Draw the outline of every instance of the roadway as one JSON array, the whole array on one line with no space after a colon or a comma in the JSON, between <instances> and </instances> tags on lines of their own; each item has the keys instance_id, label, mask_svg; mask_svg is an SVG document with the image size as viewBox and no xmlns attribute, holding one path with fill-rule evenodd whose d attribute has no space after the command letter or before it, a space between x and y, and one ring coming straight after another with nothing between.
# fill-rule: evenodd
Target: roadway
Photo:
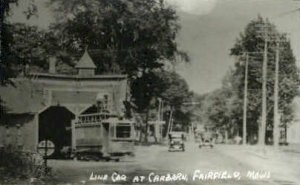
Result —
<instances>
[{"instance_id":1,"label":"roadway","mask_svg":"<svg viewBox=\"0 0 300 185\"><path fill-rule=\"evenodd\" d=\"M273 174L273 172L261 167L261 165L255 165L255 163L261 163L260 159L254 162L252 157L252 162L247 161L247 157L240 153L233 153L233 155L228 155L229 148L218 146L212 149L208 148L203 148L199 149L195 143L187 143L185 152L168 152L167 146L139 146L136 150L136 156L132 158L127 158L119 162L107 162L81 161L53 160L49 161L49 165L53 168L53 172L55 179L52 184L138 184L190 184L195 184L206 185L210 184L217 185L270 185L268 184L296 185L295 180L288 180L279 178L278 173Z\"/></svg>"}]
</instances>

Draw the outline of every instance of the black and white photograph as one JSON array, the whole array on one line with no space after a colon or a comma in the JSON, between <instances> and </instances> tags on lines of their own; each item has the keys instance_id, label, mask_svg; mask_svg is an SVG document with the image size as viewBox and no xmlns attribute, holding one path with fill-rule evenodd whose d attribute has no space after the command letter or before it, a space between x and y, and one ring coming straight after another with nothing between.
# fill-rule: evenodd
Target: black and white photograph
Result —
<instances>
[{"instance_id":1,"label":"black and white photograph","mask_svg":"<svg viewBox=\"0 0 300 185\"><path fill-rule=\"evenodd\" d=\"M0 0L0 185L189 185L300 185L300 0Z\"/></svg>"}]
</instances>

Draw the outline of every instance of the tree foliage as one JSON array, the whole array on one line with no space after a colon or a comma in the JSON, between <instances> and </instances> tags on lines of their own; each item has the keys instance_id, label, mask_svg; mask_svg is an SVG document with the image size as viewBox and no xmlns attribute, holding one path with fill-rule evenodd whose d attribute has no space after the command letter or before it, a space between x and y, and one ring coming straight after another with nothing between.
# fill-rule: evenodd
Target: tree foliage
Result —
<instances>
[{"instance_id":1,"label":"tree foliage","mask_svg":"<svg viewBox=\"0 0 300 185\"><path fill-rule=\"evenodd\" d=\"M176 38L179 29L178 18L175 11L171 7L166 7L163 1L149 0L130 0L126 1L120 0L88 0L90 1L74 0L67 1L61 0L51 0L51 6L57 14L57 21L50 27L60 40L60 46L59 50L64 50L75 59L81 56L76 53L82 53L83 48L87 46L94 54L94 60L97 66L98 72L126 73L131 80L133 99L140 112L145 111L155 93L153 89L157 88L153 82L160 78L156 75L155 71L162 68L166 62L174 61L179 55L183 61L188 61L187 54L178 49Z\"/></svg>"},{"instance_id":2,"label":"tree foliage","mask_svg":"<svg viewBox=\"0 0 300 185\"><path fill-rule=\"evenodd\" d=\"M204 126L213 129L219 129L229 131L229 136L232 137L238 133L238 124L242 111L239 103L235 93L234 93L230 87L226 87L224 84L223 87L212 92L199 96L196 95L196 99L199 103L193 111L193 115L195 115L195 121Z\"/></svg>"},{"instance_id":3,"label":"tree foliage","mask_svg":"<svg viewBox=\"0 0 300 185\"><path fill-rule=\"evenodd\" d=\"M13 32L11 28L15 26L14 25L8 22L7 18L11 13L11 9L12 5L18 5L18 0L0 0L0 85L4 85L8 82L10 77L14 76L15 72L15 70L12 63L15 61L10 60L8 56L12 55L11 54L11 48L10 48L13 44ZM36 14L37 10L37 9L33 1L34 0L30 0L31 2L27 8L27 10L23 12L28 20L31 16ZM2 100L0 95L0 116L4 115L6 111L6 109L4 105L4 101Z\"/></svg>"},{"instance_id":4,"label":"tree foliage","mask_svg":"<svg viewBox=\"0 0 300 185\"><path fill-rule=\"evenodd\" d=\"M166 71L158 74L160 76L161 86L159 96L163 101L164 99L165 104L170 106L169 110L172 108L174 111L174 117L175 123L177 123L181 125L187 125L191 120L191 108L189 105L185 105L185 103L187 103L191 102L192 93L190 91L187 83L181 76L174 72L170 72Z\"/></svg>"},{"instance_id":5,"label":"tree foliage","mask_svg":"<svg viewBox=\"0 0 300 185\"><path fill-rule=\"evenodd\" d=\"M231 55L237 56L242 54L244 52L261 52L261 54L250 54L249 65L248 87L249 89L248 93L249 99L248 109L249 121L255 124L260 117L261 107L262 74L263 48L264 41L261 34L258 31L260 25L269 26L268 58L267 71L268 69L267 78L267 107L268 112L267 123L272 126L273 122L274 92L275 70L275 65L276 41L277 37L281 37L285 42L280 43L279 75L279 108L283 114L282 122L286 123L292 120L292 113L290 107L293 100L297 93L299 82L298 70L291 46L285 35L279 33L275 26L268 21L258 17L258 19L251 21L246 28L244 33L240 35L240 37L235 45L231 50ZM243 95L245 63L245 59L241 59L241 62L235 62L235 70L233 74L233 78L240 79L232 81L232 84L237 93L239 98L241 99Z\"/></svg>"},{"instance_id":6,"label":"tree foliage","mask_svg":"<svg viewBox=\"0 0 300 185\"><path fill-rule=\"evenodd\" d=\"M202 112L206 120L217 127L224 126L233 123L234 127L238 128L240 133L242 132L243 112L244 85L245 75L245 57L244 53L248 52L249 57L248 78L248 95L247 118L248 136L253 136L257 134L258 126L260 123L262 100L262 69L264 45L264 39L260 29L262 25L268 27L268 39L267 86L267 125L272 128L273 122L274 96L275 66L276 40L279 37L286 42L280 43L279 81L279 108L282 113L282 125L286 124L291 121L293 117L291 105L293 99L298 93L299 78L298 71L290 43L287 39L285 35L279 32L274 25L260 17L251 21L246 27L243 33L240 34L235 44L231 50L231 55L237 59L233 68L224 78L223 84L222 88L205 96L199 108Z\"/></svg>"},{"instance_id":7,"label":"tree foliage","mask_svg":"<svg viewBox=\"0 0 300 185\"><path fill-rule=\"evenodd\" d=\"M26 65L37 68L36 70L42 71L44 69L48 68L47 58L52 54L51 52L56 45L57 47L56 40L50 32L43 30L38 29L37 26L29 26L23 23L15 23L7 26L8 31L5 40L6 44L7 42L7 46L6 53L2 55L9 67L7 68L8 72L11 76L15 76L21 72L25 70Z\"/></svg>"},{"instance_id":8,"label":"tree foliage","mask_svg":"<svg viewBox=\"0 0 300 185\"><path fill-rule=\"evenodd\" d=\"M185 80L181 76L174 72L164 71L166 70L161 70L158 72L157 70L154 74L145 76L140 79L135 80L133 85L133 103L134 103L145 110L148 108L153 116L149 119L157 119L157 111L158 103L159 99L163 101L165 108L165 112L170 112L171 108L176 112L174 119L179 122L183 123L189 123L190 119L190 110L183 104L191 101L192 94L189 90L189 88ZM149 87L144 87L141 85L150 85L154 88L150 91L144 93L144 89L146 89ZM140 97L138 96L142 96L146 94L147 97ZM142 86L142 89L137 88L138 86ZM143 99L145 101L139 101ZM146 99L148 96L149 100ZM147 103L150 102L150 105ZM137 99L134 98L137 97Z\"/></svg>"},{"instance_id":9,"label":"tree foliage","mask_svg":"<svg viewBox=\"0 0 300 185\"><path fill-rule=\"evenodd\" d=\"M137 76L137 73L159 68L164 65L160 62L166 60L173 61L178 54L182 56L187 60L186 54L177 49L176 36L179 29L178 18L175 11L169 7L165 7L164 3L153 0L133 0L127 1L117 0L113 1L107 0L98 0L84 1L72 0L67 2L62 0L51 0L54 8L57 13L58 21L52 25L52 29L60 33L62 37L62 47L72 54L77 53L87 46L91 49L96 49L99 61L95 64L103 68L100 64L109 61L112 63L117 63L120 67L121 72L124 72L131 76ZM99 70L110 70L108 69L99 68Z\"/></svg>"},{"instance_id":10,"label":"tree foliage","mask_svg":"<svg viewBox=\"0 0 300 185\"><path fill-rule=\"evenodd\" d=\"M180 28L175 10L170 7L166 6L163 0L158 1L154 0L130 0L126 1L122 0L50 0L49 6L53 11L56 16L55 22L50 26L49 30L41 30L34 26L29 26L25 24L7 24L5 28L5 37L1 37L5 51L1 58L6 61L5 74L17 74L22 71L26 71L26 66L30 65L31 70L34 66L39 71L45 70L48 66L47 60L51 56L55 56L58 60L58 69L62 66L68 66L67 72L71 72L77 60L81 57L85 47L88 47L89 52L97 66L97 73L120 73L127 74L130 80L132 99L136 111L142 113L149 111L151 109L156 108L156 104L152 105L153 100L160 98L173 103L178 113L178 119L187 118L188 113L181 110L181 105L185 100L188 94L188 87L185 81L175 73L167 72L163 70L165 64L174 64L179 61L189 61L188 55L179 49L176 40L177 34ZM35 12L34 8L29 10L25 16L30 15ZM9 4L16 1L5 1ZM9 5L7 9L9 13Z\"/></svg>"},{"instance_id":11,"label":"tree foliage","mask_svg":"<svg viewBox=\"0 0 300 185\"><path fill-rule=\"evenodd\" d=\"M13 38L12 31L13 33L12 28L15 24L10 23L7 18L12 14L11 9L13 5L18 5L18 0L1 0L0 3L1 4L0 9L0 58L1 78L1 82L4 82L9 76L12 69L10 65L10 62L7 57L9 55L10 51L10 47L12 44L12 36ZM37 8L34 3L34 0L30 0L30 2L28 6L26 11L23 12L25 17L28 19L33 15L37 14Z\"/></svg>"}]
</instances>

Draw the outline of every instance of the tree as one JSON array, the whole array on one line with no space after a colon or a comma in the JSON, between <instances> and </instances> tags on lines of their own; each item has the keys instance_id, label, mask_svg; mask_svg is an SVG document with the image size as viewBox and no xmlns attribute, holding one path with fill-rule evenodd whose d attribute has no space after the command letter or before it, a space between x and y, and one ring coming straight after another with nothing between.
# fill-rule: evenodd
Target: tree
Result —
<instances>
[{"instance_id":1,"label":"tree","mask_svg":"<svg viewBox=\"0 0 300 185\"><path fill-rule=\"evenodd\" d=\"M87 46L91 49L95 49L95 51L98 55L96 65L100 67L98 72L108 71L112 66L108 66L109 69L103 69L102 64L108 61L112 65L115 63L120 66L120 72L126 73L131 77L135 77L140 73L143 75L155 69L160 68L164 65L162 61L174 61L175 57L180 54L184 60L188 60L187 54L177 49L176 36L179 29L178 18L175 11L169 7L165 7L163 1L158 2L155 0L133 0L127 1L117 0L113 1L107 0L98 0L84 1L72 0L67 2L62 0L51 0L53 6L57 14L57 22L52 25L52 29L59 33L63 40L62 47L68 51L73 56Z\"/></svg>"},{"instance_id":2,"label":"tree","mask_svg":"<svg viewBox=\"0 0 300 185\"><path fill-rule=\"evenodd\" d=\"M8 79L11 74L9 73L13 70L11 67L8 57L10 50L12 34L11 28L13 24L9 23L7 19L11 13L11 9L12 5L18 5L18 0L0 0L0 52L0 79L2 84ZM37 12L37 9L34 3L34 0L30 0L29 6L28 6L26 11L24 11L24 17L25 15L28 20L33 14L34 16Z\"/></svg>"},{"instance_id":3,"label":"tree","mask_svg":"<svg viewBox=\"0 0 300 185\"><path fill-rule=\"evenodd\" d=\"M161 91L158 96L165 102L165 104L170 106L170 110L172 108L174 112L173 114L174 122L179 124L182 126L188 126L191 120L191 106L187 105L184 104L191 101L192 94L189 89L187 82L179 75L177 73L173 72L164 71L159 73L161 85L159 86Z\"/></svg>"},{"instance_id":4,"label":"tree","mask_svg":"<svg viewBox=\"0 0 300 185\"><path fill-rule=\"evenodd\" d=\"M237 100L235 94L231 88L227 87L224 82L222 88L216 90L210 93L205 94L200 96L199 95L195 97L199 103L193 111L193 113L196 117L197 122L205 127L208 127L214 130L224 131L228 133L230 138L231 138L239 133L239 128L237 124L239 120L238 120L240 109L238 109L238 105L236 101Z\"/></svg>"},{"instance_id":5,"label":"tree","mask_svg":"<svg viewBox=\"0 0 300 185\"><path fill-rule=\"evenodd\" d=\"M14 3L16 5L18 4L18 0L0 0L0 85L5 85L8 81L11 76L13 76L15 70L12 66L11 59L10 61L8 55L11 55L11 50L10 48L13 44L12 40L13 36L12 33L14 32L10 29L14 26L13 25L7 21L7 17L10 15L11 11L11 7ZM33 2L33 0L31 0L31 2L24 14L28 19L37 12L37 9ZM0 95L0 114L1 118L6 112L6 109L4 105L4 101L2 100Z\"/></svg>"},{"instance_id":6,"label":"tree","mask_svg":"<svg viewBox=\"0 0 300 185\"><path fill-rule=\"evenodd\" d=\"M52 51L54 47L57 47L57 41L50 32L44 30L40 30L37 26L29 26L23 23L14 23L16 24L7 25L8 31L7 37L5 39L8 44L7 54L5 52L5 59L9 66L7 69L10 76L15 76L21 72L25 72L26 65L30 65L32 67L39 68L35 70L43 71L48 68L48 63L46 62L49 56L53 55Z\"/></svg>"},{"instance_id":7,"label":"tree","mask_svg":"<svg viewBox=\"0 0 300 185\"><path fill-rule=\"evenodd\" d=\"M98 72L117 72L126 73L132 81L140 81L132 84L141 84L138 88L147 91L151 91L152 86L147 85L147 80L153 77L155 70L162 68L166 62L174 62L177 56L181 56L182 60L188 61L188 55L177 48L176 36L179 29L178 18L175 11L171 8L165 6L163 1L149 0L133 0L127 1L117 0L113 1L107 0L98 0L84 1L72 0L68 1L60 0L51 0L51 3L57 15L57 21L51 27L61 41L61 47L57 50L65 50L73 57L81 57L76 54L82 52L84 47L88 46L90 50L94 52L96 56L95 60L98 67ZM145 107L143 106L139 108L142 112ZM145 94L140 97L144 97L140 101L144 101ZM112 67L116 71L111 71ZM143 81L143 86L140 82Z\"/></svg>"},{"instance_id":8,"label":"tree","mask_svg":"<svg viewBox=\"0 0 300 185\"><path fill-rule=\"evenodd\" d=\"M240 34L235 44L231 50L231 55L237 58L234 68L229 71L223 79L223 83L221 88L211 93L202 96L201 101L196 110L201 117L200 121L211 125L216 128L224 128L231 132L230 135L242 133L243 108L245 69L245 58L241 57L247 51L249 55L248 90L247 123L247 130L248 142L253 143L257 142L257 139L261 116L262 88L262 68L264 44L264 40L259 30L259 26L263 25L269 27L268 57L267 92L267 127L272 128L273 124L274 93L275 55L276 38L278 36L284 39L287 37L277 31L275 25L271 24L268 20L259 17L251 21L246 27L244 32ZM293 118L293 113L291 105L294 97L298 94L299 78L298 71L290 44L287 40L281 44L279 70L279 108L282 113L282 126L288 124ZM267 137L271 137L273 132L267 132Z\"/></svg>"},{"instance_id":9,"label":"tree","mask_svg":"<svg viewBox=\"0 0 300 185\"><path fill-rule=\"evenodd\" d=\"M165 116L164 117L166 122L169 122L169 116L166 116L166 113L172 108L174 112L174 120L181 125L189 124L190 118L190 111L184 106L184 102L189 102L191 94L188 87L186 81L175 72L169 72L164 70L160 70L150 74L146 75L138 79L133 81L132 88L132 97L138 97L137 99L133 98L132 102L145 110L145 120L147 120L144 125L147 131L148 127L147 123L149 119L156 120L157 116L158 99L160 99L164 102L165 108L164 112ZM145 92L145 89L149 89L147 88L152 87L151 91Z\"/></svg>"},{"instance_id":10,"label":"tree","mask_svg":"<svg viewBox=\"0 0 300 185\"><path fill-rule=\"evenodd\" d=\"M82 53L86 45L94 54L94 61L96 62L98 73L123 73L127 74L130 80L131 87L132 101L135 105L137 113L146 113L146 118L143 122L147 123L151 101L157 96L157 84L155 83L159 78L155 72L163 68L166 63L173 63L179 58L183 61L188 61L188 57L186 53L178 49L176 41L176 37L179 29L178 18L174 9L165 5L163 0L130 0L126 1L120 0L82 0L51 0L51 4L57 16L56 22L51 25L51 29L61 41L59 50L65 50L71 57L76 58L81 57L76 53Z\"/></svg>"},{"instance_id":11,"label":"tree","mask_svg":"<svg viewBox=\"0 0 300 185\"><path fill-rule=\"evenodd\" d=\"M259 26L263 25L268 27L269 38L268 47L268 62L267 66L268 70L267 79L267 126L273 126L273 115L274 95L275 53L276 39L277 37L286 38L283 34L279 33L274 25L260 17L258 18L250 22L246 27L244 33L241 33L234 46L231 50L231 55L239 57L241 55L245 52L260 52L262 53L249 54L250 58L249 60L248 93L248 113L247 123L250 123L249 127L257 130L260 123L262 95L262 68L264 40L259 32ZM283 124L287 124L292 119L291 104L292 100L296 96L299 83L299 78L298 71L290 44L287 38L285 43L281 43L282 49L280 50L279 79L279 108L283 113L282 117ZM235 68L232 74L232 78L231 83L234 90L237 94L238 99L241 104L243 97L245 62L242 60L235 63ZM255 133L249 133L253 135Z\"/></svg>"}]
</instances>

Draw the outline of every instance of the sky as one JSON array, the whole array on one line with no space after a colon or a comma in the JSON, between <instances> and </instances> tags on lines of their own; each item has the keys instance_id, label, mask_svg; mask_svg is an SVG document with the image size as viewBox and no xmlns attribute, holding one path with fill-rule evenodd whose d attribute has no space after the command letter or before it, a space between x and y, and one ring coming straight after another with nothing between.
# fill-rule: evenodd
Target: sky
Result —
<instances>
[{"instance_id":1,"label":"sky","mask_svg":"<svg viewBox=\"0 0 300 185\"><path fill-rule=\"evenodd\" d=\"M168 4L176 9L179 16L179 21L181 28L177 40L180 48L188 53L191 59L190 63L186 64L180 64L176 66L176 70L187 82L191 90L199 94L207 93L221 87L222 80L225 75L233 66L234 58L230 57L229 53L240 33L244 31L245 26L253 19L260 15L265 18L269 18L270 22L274 23L280 31L288 33L290 38L294 53L299 67L300 53L300 11L293 11L300 7L300 1L290 0L165 0ZM39 16L31 19L29 23L38 25L43 28L46 28L51 20L52 14L44 5L45 0L39 0L35 2L38 4ZM13 21L18 22L22 22L26 21L20 10L20 7L25 7L27 1L22 1L18 9L14 10Z\"/></svg>"},{"instance_id":2,"label":"sky","mask_svg":"<svg viewBox=\"0 0 300 185\"><path fill-rule=\"evenodd\" d=\"M264 17L268 17L270 21L276 25L280 31L290 33L290 38L296 60L300 60L300 11L288 14L284 14L300 7L300 2L289 0L212 0L183 0L182 4L187 3L186 8L182 6L177 7L180 16L182 29L179 36L179 43L181 48L188 52L191 58L191 64L187 65L181 65L177 67L177 71L186 79L191 89L200 94L208 92L220 87L224 76L234 64L234 58L229 55L230 51L240 33L244 31L245 27L251 20L256 18L259 14Z\"/></svg>"}]
</instances>

